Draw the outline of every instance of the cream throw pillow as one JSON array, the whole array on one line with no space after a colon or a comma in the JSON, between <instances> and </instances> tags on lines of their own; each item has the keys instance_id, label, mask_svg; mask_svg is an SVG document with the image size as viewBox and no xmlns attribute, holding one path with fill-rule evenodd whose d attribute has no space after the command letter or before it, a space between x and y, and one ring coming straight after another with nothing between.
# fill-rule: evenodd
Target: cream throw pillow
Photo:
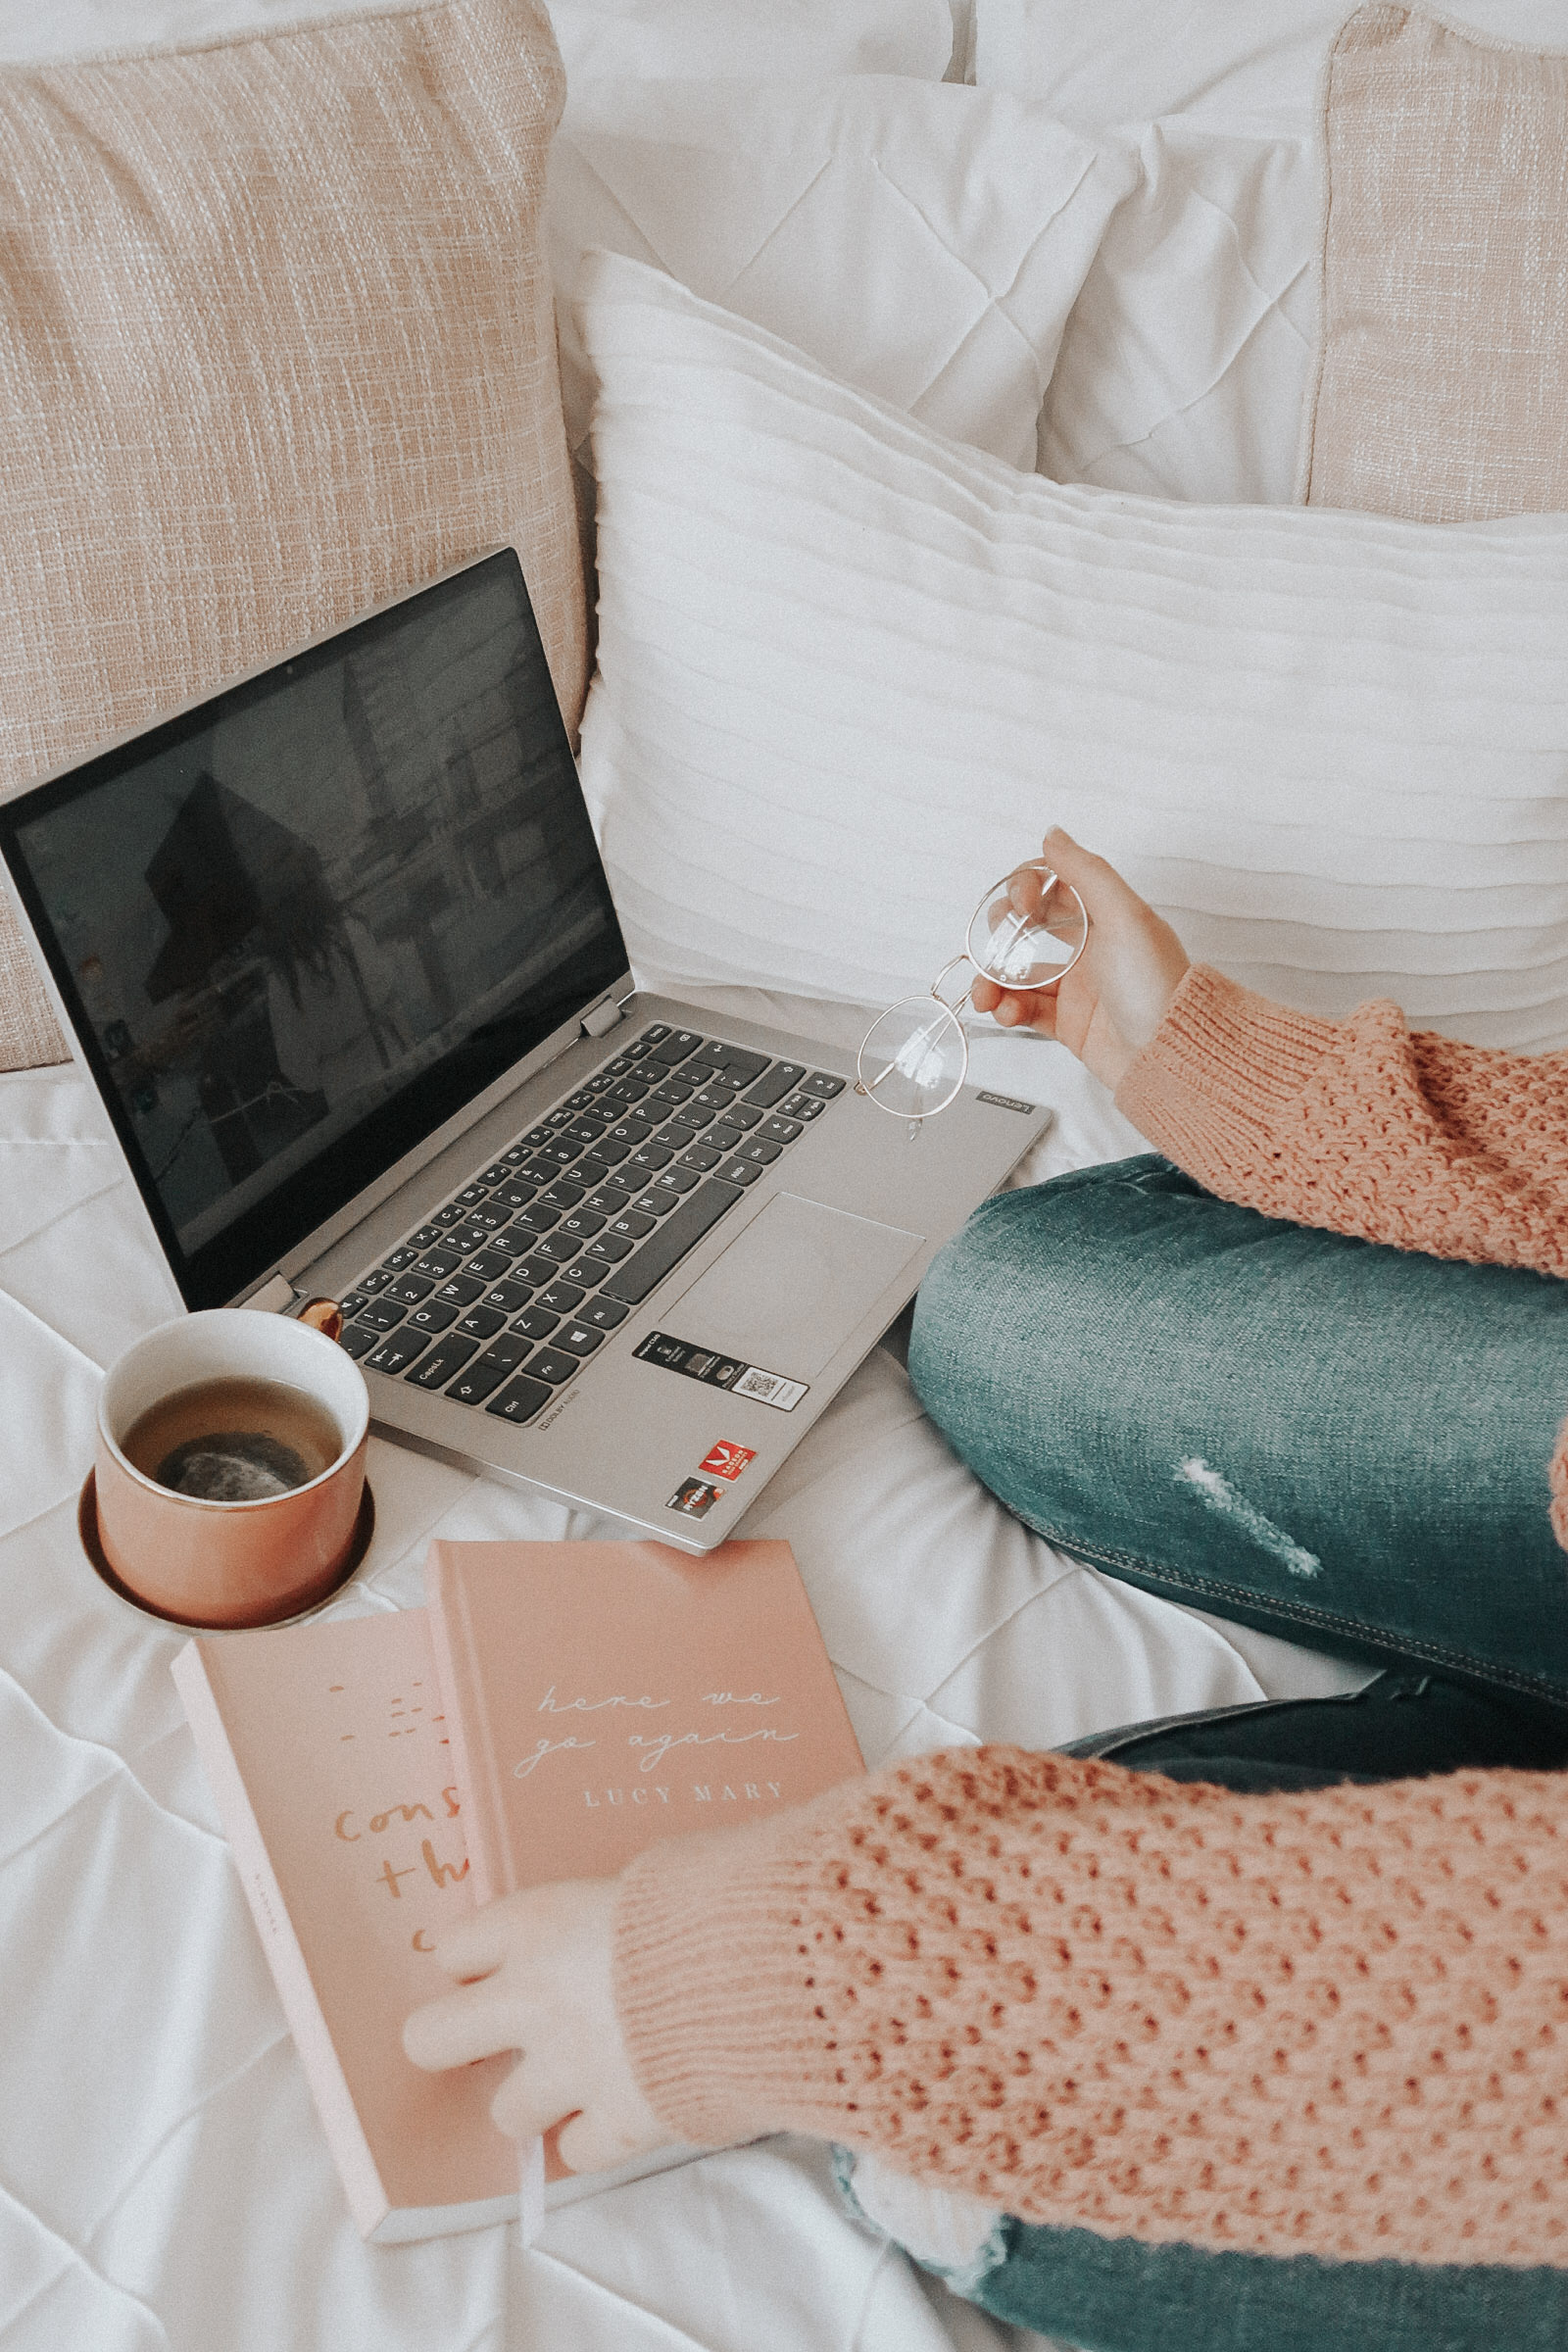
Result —
<instances>
[{"instance_id":1,"label":"cream throw pillow","mask_svg":"<svg viewBox=\"0 0 1568 2352\"><path fill-rule=\"evenodd\" d=\"M1323 91L1326 189L1317 376L1304 422L1300 489L1309 502L1442 521L1568 509L1568 53L1543 55L1377 0L1348 20L1333 48Z\"/></svg>"},{"instance_id":2,"label":"cream throw pillow","mask_svg":"<svg viewBox=\"0 0 1568 2352\"><path fill-rule=\"evenodd\" d=\"M1025 476L828 377L797 352L632 261L601 255L590 267L580 326L602 387L594 426L601 591L598 668L584 720L583 765L629 948L641 972L876 1003L924 985L959 947L973 902L1055 819L1117 861L1200 956L1267 994L1330 1015L1392 995L1419 1024L1516 1049L1568 1045L1568 517L1437 528L1357 514L1172 504Z\"/></svg>"},{"instance_id":3,"label":"cream throw pillow","mask_svg":"<svg viewBox=\"0 0 1568 2352\"><path fill-rule=\"evenodd\" d=\"M520 553L567 723L575 726L585 680L585 626L577 536L560 403L552 293L537 242L546 159L564 85L547 17L534 0L440 0L411 11L101 63L0 72L0 786L4 793L469 555L509 541ZM63 1049L24 941L0 904L0 1068L61 1057Z\"/></svg>"}]
</instances>

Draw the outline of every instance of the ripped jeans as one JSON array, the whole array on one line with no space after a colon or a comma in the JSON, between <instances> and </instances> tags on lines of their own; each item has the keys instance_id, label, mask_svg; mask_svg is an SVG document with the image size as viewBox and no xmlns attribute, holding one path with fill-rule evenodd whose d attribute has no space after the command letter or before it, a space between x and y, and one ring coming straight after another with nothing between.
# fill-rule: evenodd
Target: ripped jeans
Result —
<instances>
[{"instance_id":1,"label":"ripped jeans","mask_svg":"<svg viewBox=\"0 0 1568 2352\"><path fill-rule=\"evenodd\" d=\"M1568 1285L1530 1272L1447 1262L1284 1223L1221 1201L1152 1153L988 1200L932 1266L918 1298L907 1364L918 1394L956 1450L1015 1515L1071 1554L1155 1593L1391 1670L1355 1698L1292 1702L1177 1721L1091 1747L1141 1768L1255 1790L1494 1764L1568 1768L1568 1560L1548 1527L1548 1465L1568 1404ZM1557 2352L1568 2340L1568 2271L1271 2258L1030 2225L964 2198L922 2198L871 2159L842 2155L839 2174L851 2206L985 2311L1098 2352L1159 2352L1199 2342L1209 2352Z\"/></svg>"},{"instance_id":2,"label":"ripped jeans","mask_svg":"<svg viewBox=\"0 0 1568 2352\"><path fill-rule=\"evenodd\" d=\"M1068 1553L1148 1591L1370 1664L1423 1670L1530 1701L1568 1706L1568 1558L1550 1533L1548 1466L1568 1406L1568 1285L1529 1271L1447 1261L1291 1224L1219 1200L1157 1155L1149 1154L991 1198L934 1262L918 1295L907 1367L926 1409L975 1473L1022 1520Z\"/></svg>"}]
</instances>

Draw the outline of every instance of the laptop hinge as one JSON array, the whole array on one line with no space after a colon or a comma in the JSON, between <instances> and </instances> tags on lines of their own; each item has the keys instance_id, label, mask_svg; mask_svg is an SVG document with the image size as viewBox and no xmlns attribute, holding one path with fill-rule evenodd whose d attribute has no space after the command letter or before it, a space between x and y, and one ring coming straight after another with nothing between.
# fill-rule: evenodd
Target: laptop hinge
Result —
<instances>
[{"instance_id":1,"label":"laptop hinge","mask_svg":"<svg viewBox=\"0 0 1568 2352\"><path fill-rule=\"evenodd\" d=\"M271 1277L258 1289L239 1302L245 1308L277 1313L284 1311L295 1302L296 1294L292 1285L283 1275L278 1274Z\"/></svg>"},{"instance_id":2,"label":"laptop hinge","mask_svg":"<svg viewBox=\"0 0 1568 2352\"><path fill-rule=\"evenodd\" d=\"M608 1001L595 1007L582 1017L580 1027L584 1037L597 1038L605 1035L623 1019L621 1004L612 1001Z\"/></svg>"}]
</instances>

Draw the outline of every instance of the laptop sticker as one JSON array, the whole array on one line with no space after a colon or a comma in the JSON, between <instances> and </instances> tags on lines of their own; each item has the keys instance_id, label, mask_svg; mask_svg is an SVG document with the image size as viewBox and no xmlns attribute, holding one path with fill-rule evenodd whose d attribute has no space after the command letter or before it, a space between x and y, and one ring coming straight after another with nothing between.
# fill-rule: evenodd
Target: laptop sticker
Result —
<instances>
[{"instance_id":1,"label":"laptop sticker","mask_svg":"<svg viewBox=\"0 0 1568 2352\"><path fill-rule=\"evenodd\" d=\"M657 1330L643 1339L632 1352L638 1358L781 1410L791 1411L808 1392L809 1384L789 1379Z\"/></svg>"},{"instance_id":2,"label":"laptop sticker","mask_svg":"<svg viewBox=\"0 0 1568 2352\"><path fill-rule=\"evenodd\" d=\"M684 1481L669 1500L666 1508L700 1519L721 1498L718 1488L699 1478L694 1477Z\"/></svg>"},{"instance_id":3,"label":"laptop sticker","mask_svg":"<svg viewBox=\"0 0 1568 2352\"><path fill-rule=\"evenodd\" d=\"M727 1441L720 1441L715 1444L699 1466L700 1473L706 1476L721 1478L729 1482L737 1481L756 1456L756 1450Z\"/></svg>"}]
</instances>

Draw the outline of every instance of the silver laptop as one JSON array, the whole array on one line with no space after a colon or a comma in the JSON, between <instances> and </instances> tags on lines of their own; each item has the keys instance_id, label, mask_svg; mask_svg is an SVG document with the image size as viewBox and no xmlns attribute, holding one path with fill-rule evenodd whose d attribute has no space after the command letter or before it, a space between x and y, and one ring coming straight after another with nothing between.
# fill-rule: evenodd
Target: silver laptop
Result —
<instances>
[{"instance_id":1,"label":"silver laptop","mask_svg":"<svg viewBox=\"0 0 1568 2352\"><path fill-rule=\"evenodd\" d=\"M0 853L39 946L55 1004L101 1094L185 1303L295 1311L313 1296L337 1298L383 1435L633 1523L692 1552L719 1544L916 1288L933 1254L1034 1143L1049 1111L971 1090L914 1130L855 1093L853 1063L808 1037L714 1017L636 990L516 556L508 549L481 559L46 781L0 809Z\"/></svg>"}]
</instances>

